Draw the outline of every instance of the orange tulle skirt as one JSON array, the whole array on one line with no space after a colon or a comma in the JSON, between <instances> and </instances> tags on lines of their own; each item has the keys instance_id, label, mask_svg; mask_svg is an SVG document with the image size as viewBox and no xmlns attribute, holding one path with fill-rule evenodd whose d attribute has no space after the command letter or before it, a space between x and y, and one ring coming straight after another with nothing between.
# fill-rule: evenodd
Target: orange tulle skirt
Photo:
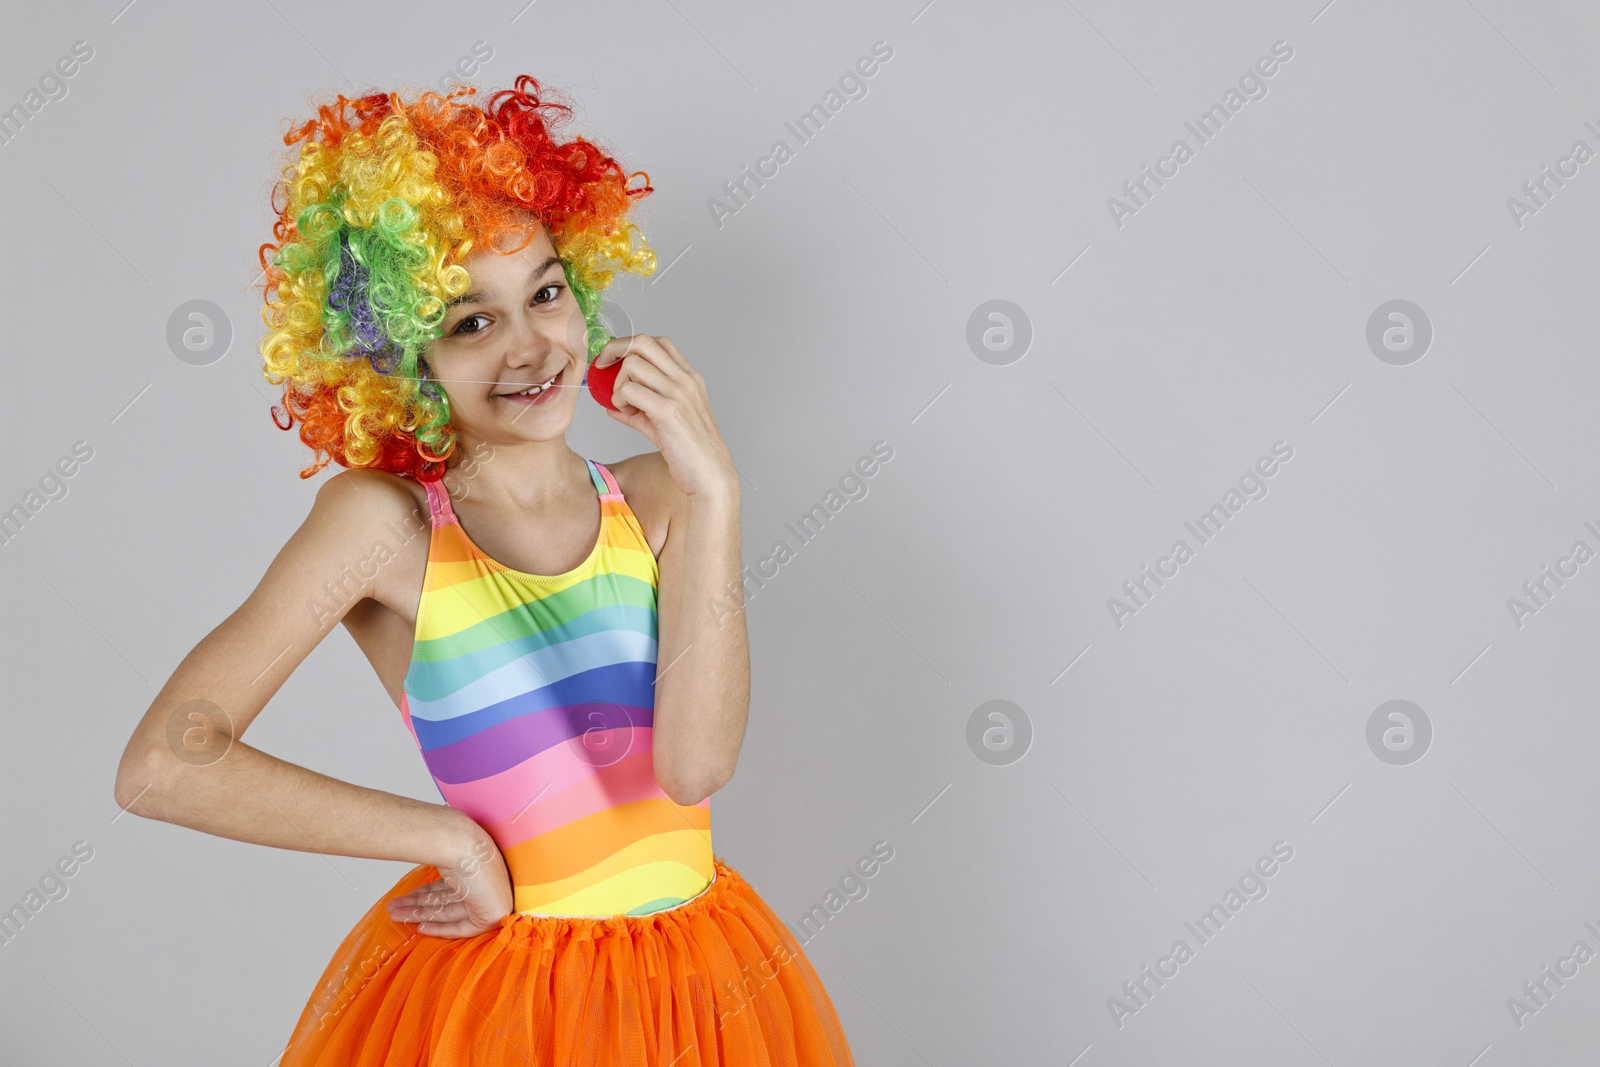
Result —
<instances>
[{"instance_id":1,"label":"orange tulle skirt","mask_svg":"<svg viewBox=\"0 0 1600 1067\"><path fill-rule=\"evenodd\" d=\"M717 857L715 880L702 894L677 907L645 916L573 917L509 914L496 929L468 938L431 937L389 917L386 902L438 878L436 867L423 865L410 870L365 913L335 952L288 1042L280 1067L371 1067L485 1065L559 1067L853 1067L854 1062L832 1001L791 932L739 873Z\"/></svg>"}]
</instances>

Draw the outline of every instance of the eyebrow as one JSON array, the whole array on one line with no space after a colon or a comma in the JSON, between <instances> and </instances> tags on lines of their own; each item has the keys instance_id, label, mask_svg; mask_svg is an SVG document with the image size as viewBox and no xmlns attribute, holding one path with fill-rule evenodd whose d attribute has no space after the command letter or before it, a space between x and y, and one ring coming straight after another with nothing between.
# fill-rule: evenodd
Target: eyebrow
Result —
<instances>
[{"instance_id":1,"label":"eyebrow","mask_svg":"<svg viewBox=\"0 0 1600 1067\"><path fill-rule=\"evenodd\" d=\"M446 306L447 311L463 304L471 304L483 302L485 298L494 295L494 291L490 287L466 293L448 302ZM545 275L552 266L558 266L561 262L560 257L553 255L532 270L529 276L529 281L536 281Z\"/></svg>"}]
</instances>

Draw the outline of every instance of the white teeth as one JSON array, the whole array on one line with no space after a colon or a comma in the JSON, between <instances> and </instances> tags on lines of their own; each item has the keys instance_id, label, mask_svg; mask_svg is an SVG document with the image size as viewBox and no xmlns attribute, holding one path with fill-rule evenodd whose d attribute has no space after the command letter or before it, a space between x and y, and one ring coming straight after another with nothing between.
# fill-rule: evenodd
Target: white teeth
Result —
<instances>
[{"instance_id":1,"label":"white teeth","mask_svg":"<svg viewBox=\"0 0 1600 1067\"><path fill-rule=\"evenodd\" d=\"M529 396L536 395L553 385L560 376L559 370L551 379L540 385L532 386L525 390L515 393L505 395L512 396Z\"/></svg>"}]
</instances>

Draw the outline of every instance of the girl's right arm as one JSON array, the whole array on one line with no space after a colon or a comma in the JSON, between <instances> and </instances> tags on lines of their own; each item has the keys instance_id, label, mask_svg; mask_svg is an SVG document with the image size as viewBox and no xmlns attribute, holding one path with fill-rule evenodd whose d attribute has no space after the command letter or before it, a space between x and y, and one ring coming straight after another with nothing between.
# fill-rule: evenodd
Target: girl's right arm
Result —
<instances>
[{"instance_id":1,"label":"girl's right arm","mask_svg":"<svg viewBox=\"0 0 1600 1067\"><path fill-rule=\"evenodd\" d=\"M415 498L386 475L356 470L340 472L320 486L310 515L281 550L246 601L196 645L175 670L133 732L119 765L114 792L118 805L137 814L229 838L288 849L435 865L443 870L500 863L492 838L475 821L455 809L345 782L276 758L241 741L245 730L286 679L349 608L375 593L385 568L366 580L357 575L355 548L386 540L385 521L403 527L415 510ZM324 582L345 583L345 597L327 598ZM339 600L338 608L318 615L307 604Z\"/></svg>"}]
</instances>

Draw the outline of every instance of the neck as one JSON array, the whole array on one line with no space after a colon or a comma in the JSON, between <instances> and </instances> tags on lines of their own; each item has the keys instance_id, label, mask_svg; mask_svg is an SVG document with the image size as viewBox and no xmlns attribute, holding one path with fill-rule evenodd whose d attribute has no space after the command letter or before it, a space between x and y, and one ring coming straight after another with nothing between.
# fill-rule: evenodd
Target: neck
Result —
<instances>
[{"instance_id":1,"label":"neck","mask_svg":"<svg viewBox=\"0 0 1600 1067\"><path fill-rule=\"evenodd\" d=\"M491 443L463 435L447 466L452 496L459 498L471 497L492 507L499 506L521 509L538 509L558 498L571 493L580 480L586 492L592 487L583 458L569 447L563 435L550 440Z\"/></svg>"}]
</instances>

